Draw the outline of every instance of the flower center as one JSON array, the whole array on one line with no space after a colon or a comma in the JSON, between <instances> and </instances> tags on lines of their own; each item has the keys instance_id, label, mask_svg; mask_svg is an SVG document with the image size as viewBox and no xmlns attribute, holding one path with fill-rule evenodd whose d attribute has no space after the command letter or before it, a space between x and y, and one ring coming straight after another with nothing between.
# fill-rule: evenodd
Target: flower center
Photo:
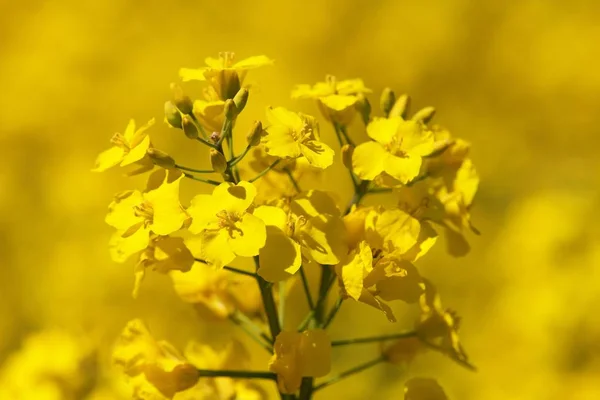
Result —
<instances>
[{"instance_id":1,"label":"flower center","mask_svg":"<svg viewBox=\"0 0 600 400\"><path fill-rule=\"evenodd\" d=\"M300 144L302 144L314 138L314 133L312 124L309 123L305 121L300 131L296 130L292 130L292 135L295 141L299 143Z\"/></svg>"},{"instance_id":2,"label":"flower center","mask_svg":"<svg viewBox=\"0 0 600 400\"><path fill-rule=\"evenodd\" d=\"M220 228L237 229L235 224L241 220L241 216L236 213L231 213L225 210L220 210L216 215L219 220L218 224Z\"/></svg>"},{"instance_id":3,"label":"flower center","mask_svg":"<svg viewBox=\"0 0 600 400\"><path fill-rule=\"evenodd\" d=\"M289 213L286 225L286 235L291 238L294 238L300 231L308 222L306 218L302 216L297 217Z\"/></svg>"},{"instance_id":4,"label":"flower center","mask_svg":"<svg viewBox=\"0 0 600 400\"><path fill-rule=\"evenodd\" d=\"M404 158L408 156L407 155L405 151L402 147L403 142L403 138L402 137L394 136L390 142L384 146L387 151L391 154L395 156Z\"/></svg>"},{"instance_id":5,"label":"flower center","mask_svg":"<svg viewBox=\"0 0 600 400\"><path fill-rule=\"evenodd\" d=\"M116 133L111 137L110 142L114 145L121 148L126 151L129 151L130 149L129 145L125 137L120 133Z\"/></svg>"},{"instance_id":6,"label":"flower center","mask_svg":"<svg viewBox=\"0 0 600 400\"><path fill-rule=\"evenodd\" d=\"M222 62L223 68L230 68L233 64L235 56L235 52L220 52L219 54L219 58L220 58Z\"/></svg>"},{"instance_id":7,"label":"flower center","mask_svg":"<svg viewBox=\"0 0 600 400\"><path fill-rule=\"evenodd\" d=\"M134 206L134 213L136 217L143 218L144 222L144 226L147 227L153 222L154 212L152 204L146 201L138 205Z\"/></svg>"}]
</instances>

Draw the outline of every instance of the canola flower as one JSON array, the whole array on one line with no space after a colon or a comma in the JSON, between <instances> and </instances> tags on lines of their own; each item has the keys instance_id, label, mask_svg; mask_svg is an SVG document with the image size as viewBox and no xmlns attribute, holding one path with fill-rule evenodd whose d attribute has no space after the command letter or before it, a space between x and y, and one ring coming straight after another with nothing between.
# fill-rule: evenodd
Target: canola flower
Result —
<instances>
[{"instance_id":1,"label":"canola flower","mask_svg":"<svg viewBox=\"0 0 600 400\"><path fill-rule=\"evenodd\" d=\"M434 350L473 370L458 336L460 319L455 312L443 308L434 285L418 271L421 260L444 234L451 255L464 255L468 250L467 231L478 233L469 216L480 179L469 156L470 144L453 136L441 126L430 124L436 110L429 106L409 116L410 99L385 88L380 99L381 115L374 115L368 97L371 92L360 79L340 81L329 75L325 82L295 87L292 98L313 99L338 138L339 154L321 139L317 118L278 106L267 107L265 120L257 120L246 135L247 147L237 154L232 140L238 115L243 112L251 94L243 82L249 70L274 64L267 56L256 56L235 62L233 53L221 53L218 58L206 58L206 67L180 70L181 80L205 82L204 99L191 100L177 84L172 85L173 97L165 103L165 123L199 144L198 151L210 161L211 170L181 165L170 155L153 148L150 142L150 123L137 130L131 121L124 134L112 137L113 147L99 155L94 170L99 172L117 165L140 164L142 172L152 170L145 191L131 190L116 194L105 221L117 230L109 244L114 261L123 262L136 253L134 296L139 292L141 281L148 269L170 275L177 294L206 318L229 319L272 356L262 370L248 370L247 353L239 343L219 352L208 343L191 343L183 353L167 342L155 340L141 320L128 322L114 349L113 359L128 378L134 399L267 398L256 380L275 381L281 399L309 400L316 392L381 363L409 365L423 351ZM345 302L359 301L380 310L391 323L397 321L389 302L400 301L419 306L420 314L413 328L395 334L360 338L330 338L327 329ZM381 352L372 360L330 377L332 352L349 345L381 342ZM355 191L349 202L340 201L339 196L314 188L315 178L337 160L346 167ZM415 377L405 382L405 400L446 400L442 387L431 377ZM295 280L302 286L310 310L298 327L291 327L285 317L287 290ZM199 193L186 205L179 198L179 187L186 181L213 186L212 194ZM369 141L355 145L348 127L357 113L361 116ZM362 205L365 196L392 195L396 206ZM320 271L319 295L314 299L305 269L314 267ZM238 258L253 259L255 270L241 269L229 265ZM335 286L340 294L331 308L328 300Z\"/></svg>"}]
</instances>

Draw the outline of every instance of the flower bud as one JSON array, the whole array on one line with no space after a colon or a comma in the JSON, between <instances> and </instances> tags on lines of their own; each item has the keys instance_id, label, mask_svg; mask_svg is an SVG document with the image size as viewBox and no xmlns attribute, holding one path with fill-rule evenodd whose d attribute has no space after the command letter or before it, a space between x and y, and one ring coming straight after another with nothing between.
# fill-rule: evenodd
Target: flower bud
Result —
<instances>
[{"instance_id":1,"label":"flower bud","mask_svg":"<svg viewBox=\"0 0 600 400\"><path fill-rule=\"evenodd\" d=\"M160 167L168 169L175 167L175 160L166 153L162 151L151 147L147 149L147 153L150 158L154 164Z\"/></svg>"},{"instance_id":2,"label":"flower bud","mask_svg":"<svg viewBox=\"0 0 600 400\"><path fill-rule=\"evenodd\" d=\"M402 94L396 101L390 112L389 117L397 117L399 116L406 120L409 111L411 98L406 94Z\"/></svg>"},{"instance_id":3,"label":"flower bud","mask_svg":"<svg viewBox=\"0 0 600 400\"><path fill-rule=\"evenodd\" d=\"M212 168L217 172L222 173L226 172L227 166L227 162L224 155L220 152L215 149L211 149L210 152L210 159Z\"/></svg>"},{"instance_id":4,"label":"flower bud","mask_svg":"<svg viewBox=\"0 0 600 400\"><path fill-rule=\"evenodd\" d=\"M196 139L199 137L199 133L197 128L194 122L191 117L187 115L183 115L182 120L182 127L185 134L189 139Z\"/></svg>"},{"instance_id":5,"label":"flower bud","mask_svg":"<svg viewBox=\"0 0 600 400\"><path fill-rule=\"evenodd\" d=\"M191 114L193 109L193 103L191 99L187 96L183 94L183 89L178 85L172 82L171 87L172 92L173 90L173 101L175 105L179 110L183 114Z\"/></svg>"},{"instance_id":6,"label":"flower bud","mask_svg":"<svg viewBox=\"0 0 600 400\"><path fill-rule=\"evenodd\" d=\"M214 132L210 135L210 139L215 143L218 143L221 137L221 136L220 132Z\"/></svg>"},{"instance_id":7,"label":"flower bud","mask_svg":"<svg viewBox=\"0 0 600 400\"><path fill-rule=\"evenodd\" d=\"M345 144L341 149L342 161L344 166L350 170L352 170L352 157L354 149L354 146L353 146L349 144Z\"/></svg>"},{"instance_id":8,"label":"flower bud","mask_svg":"<svg viewBox=\"0 0 600 400\"><path fill-rule=\"evenodd\" d=\"M260 142L261 137L263 129L262 130L262 125L261 121L255 121L251 129L247 135L246 137L248 146L257 146Z\"/></svg>"},{"instance_id":9,"label":"flower bud","mask_svg":"<svg viewBox=\"0 0 600 400\"><path fill-rule=\"evenodd\" d=\"M236 111L236 107L234 101L230 99L229 99L225 101L224 110L225 118L229 120L233 120L237 114Z\"/></svg>"},{"instance_id":10,"label":"flower bud","mask_svg":"<svg viewBox=\"0 0 600 400\"><path fill-rule=\"evenodd\" d=\"M249 92L247 88L241 88L237 93L233 99L233 101L235 105L237 114L241 113L245 107L248 100L249 94Z\"/></svg>"},{"instance_id":11,"label":"flower bud","mask_svg":"<svg viewBox=\"0 0 600 400\"><path fill-rule=\"evenodd\" d=\"M425 107L420 110L413 115L411 119L414 121L421 121L426 124L434 117L436 111L434 107L428 106L430 107Z\"/></svg>"},{"instance_id":12,"label":"flower bud","mask_svg":"<svg viewBox=\"0 0 600 400\"><path fill-rule=\"evenodd\" d=\"M395 93L389 88L385 88L382 93L381 95L380 102L380 107L386 117L388 117L388 116L396 101Z\"/></svg>"},{"instance_id":13,"label":"flower bud","mask_svg":"<svg viewBox=\"0 0 600 400\"><path fill-rule=\"evenodd\" d=\"M358 100L355 105L356 110L360 113L364 124L366 125L369 123L370 119L370 115L372 110L369 100L362 94L358 96Z\"/></svg>"},{"instance_id":14,"label":"flower bud","mask_svg":"<svg viewBox=\"0 0 600 400\"><path fill-rule=\"evenodd\" d=\"M167 101L164 106L165 118L166 121L171 127L181 129L182 127L182 117L180 112L172 101Z\"/></svg>"}]
</instances>

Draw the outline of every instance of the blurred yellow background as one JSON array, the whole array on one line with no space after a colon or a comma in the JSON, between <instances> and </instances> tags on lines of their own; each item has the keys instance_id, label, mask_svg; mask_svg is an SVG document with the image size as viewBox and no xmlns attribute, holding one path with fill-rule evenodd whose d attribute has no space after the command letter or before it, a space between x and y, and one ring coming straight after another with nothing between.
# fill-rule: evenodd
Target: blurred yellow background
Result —
<instances>
[{"instance_id":1,"label":"blurred yellow background","mask_svg":"<svg viewBox=\"0 0 600 400\"><path fill-rule=\"evenodd\" d=\"M276 65L253 72L248 80L257 83L246 118L262 118L265 104L282 105L317 114L311 102L289 100L293 84L319 82L327 73L343 78L362 77L375 94L370 99L375 106L383 86L411 94L416 108L433 104L437 109L436 121L473 144L472 157L482 178L472 219L483 235L470 239L473 251L463 259L451 259L441 246L419 263L422 273L436 282L445 304L463 315L462 342L479 371L473 374L435 353L418 360L408 374L436 377L452 399L600 399L600 233L596 207L600 206L600 54L600 3L592 0L533 0L484 2L468 0L406 2L329 0L293 1L83 1L68 0L20 2L1 0L0 13L0 365L21 346L25 337L40 330L59 328L77 335L92 335L107 350L129 318L142 317L157 336L181 346L191 338L223 343L240 331L230 329L227 322L207 324L177 298L167 277L150 274L138 300L130 298L133 264L117 265L110 260L106 243L112 230L102 220L114 192L143 184L143 179L127 180L117 171L101 174L90 173L96 155L107 147L111 134L124 129L130 117L142 122L161 115L164 101L170 98L169 82L177 81L179 67L201 67L204 57L234 50L240 58L263 53L276 60ZM321 392L318 398L400 398L405 374L394 366L380 366ZM392 327L381 314L358 304L344 305L330 332L335 338L405 329L412 315ZM191 147L184 137L160 124L152 136L158 147L202 165L207 163L206 149ZM378 350L375 344L333 351L337 371L369 358ZM330 171L326 182L349 196L351 184ZM119 399L118 390L104 389L93 398ZM211 188L186 181L183 192L207 191ZM323 127L325 141L335 145L332 130ZM260 352L255 367L265 369L267 357ZM199 84L184 86L191 95L199 94Z\"/></svg>"}]
</instances>

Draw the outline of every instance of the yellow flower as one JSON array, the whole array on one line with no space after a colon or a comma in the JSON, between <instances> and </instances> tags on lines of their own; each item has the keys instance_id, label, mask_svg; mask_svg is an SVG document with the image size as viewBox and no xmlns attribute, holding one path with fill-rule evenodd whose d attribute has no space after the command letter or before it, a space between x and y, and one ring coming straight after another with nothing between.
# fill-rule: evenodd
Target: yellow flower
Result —
<instances>
[{"instance_id":1,"label":"yellow flower","mask_svg":"<svg viewBox=\"0 0 600 400\"><path fill-rule=\"evenodd\" d=\"M156 171L150 176L147 187L143 193L137 190L120 192L109 206L109 211L106 217L106 222L118 230L113 236L110 243L111 257L117 262L124 262L129 256L148 247L151 233L158 235L168 235L180 229L188 218L179 201L179 184L184 174L176 170L161 170Z\"/></svg>"},{"instance_id":2,"label":"yellow flower","mask_svg":"<svg viewBox=\"0 0 600 400\"><path fill-rule=\"evenodd\" d=\"M266 230L264 222L253 214L253 201L256 195L256 189L251 183L243 181L236 185L229 183L223 183L216 187L211 195L198 195L192 199L191 205L187 210L193 219L189 229L193 234L200 234L201 248L201 258L219 268L233 261L236 256L252 257L257 255L266 242Z\"/></svg>"},{"instance_id":3,"label":"yellow flower","mask_svg":"<svg viewBox=\"0 0 600 400\"><path fill-rule=\"evenodd\" d=\"M209 133L216 132L221 132L222 127L225 119L225 112L224 114L225 102L222 100L196 100L193 104L193 113L196 118L202 127Z\"/></svg>"},{"instance_id":4,"label":"yellow flower","mask_svg":"<svg viewBox=\"0 0 600 400\"><path fill-rule=\"evenodd\" d=\"M265 280L273 282L283 280L295 274L301 266L303 258L324 265L336 265L347 252L345 241L344 225L334 201L325 192L317 191L309 191L298 196L292 200L286 210L273 206L259 206L254 213L267 224L267 240L265 245L260 251L260 267L258 272Z\"/></svg>"},{"instance_id":5,"label":"yellow flower","mask_svg":"<svg viewBox=\"0 0 600 400\"><path fill-rule=\"evenodd\" d=\"M295 113L281 107L273 108L268 106L266 113L268 124L262 141L268 154L284 159L304 156L311 165L323 169L328 167L333 163L334 151L320 140L319 127L314 117L299 113Z\"/></svg>"},{"instance_id":6,"label":"yellow flower","mask_svg":"<svg viewBox=\"0 0 600 400\"><path fill-rule=\"evenodd\" d=\"M180 69L180 75L183 81L195 80L208 81L219 99L223 100L232 99L240 89L248 69L249 70L272 64L274 61L263 55L259 56L253 56L234 63L234 53L230 52L224 52L219 54L219 58L209 57L205 59L206 67L195 69L184 68Z\"/></svg>"},{"instance_id":7,"label":"yellow flower","mask_svg":"<svg viewBox=\"0 0 600 400\"><path fill-rule=\"evenodd\" d=\"M97 172L101 172L106 170L119 164L123 167L133 164L139 164L146 169L154 165L146 153L151 146L150 139L146 131L154 124L155 120L153 118L146 124L136 130L135 121L131 119L124 133L115 133L111 139L113 147L101 153L96 159L95 166L92 171Z\"/></svg>"},{"instance_id":8,"label":"yellow flower","mask_svg":"<svg viewBox=\"0 0 600 400\"><path fill-rule=\"evenodd\" d=\"M134 392L134 398L145 399L172 399L177 393L193 387L198 382L199 374L196 367L190 363L170 344L164 341L157 341L153 338L145 325L139 320L132 320L126 326L118 340L113 352L113 362L122 369L125 374L131 378L130 382Z\"/></svg>"},{"instance_id":9,"label":"yellow flower","mask_svg":"<svg viewBox=\"0 0 600 400\"><path fill-rule=\"evenodd\" d=\"M337 81L334 76L326 76L326 82L319 82L312 86L306 84L298 85L292 92L292 98L297 99L313 99L317 101L317 104L323 115L328 121L332 121L342 125L349 125L356 112L356 106L363 94L371 93L371 90L365 87L362 79L354 79L341 81Z\"/></svg>"},{"instance_id":10,"label":"yellow flower","mask_svg":"<svg viewBox=\"0 0 600 400\"><path fill-rule=\"evenodd\" d=\"M439 384L434 379L426 378L412 378L405 383L405 391L404 400L448 400L448 398Z\"/></svg>"},{"instance_id":11,"label":"yellow flower","mask_svg":"<svg viewBox=\"0 0 600 400\"><path fill-rule=\"evenodd\" d=\"M424 124L414 121L406 121L399 117L394 117L389 119L379 118L374 119L367 127L367 133L374 140L360 144L354 150L352 160L353 170L360 179L373 180L384 172L401 183L406 184L419 175L421 169L422 157L431 153L434 149L434 137L432 132L428 130Z\"/></svg>"},{"instance_id":12,"label":"yellow flower","mask_svg":"<svg viewBox=\"0 0 600 400\"><path fill-rule=\"evenodd\" d=\"M331 343L325 331L321 329L316 329L303 332L289 332L283 331L277 336L274 346L274 354L269 363L269 370L277 374L278 380L278 385L281 392L288 394L296 392L299 388L301 384L302 377L322 377L329 373L331 366Z\"/></svg>"}]
</instances>

